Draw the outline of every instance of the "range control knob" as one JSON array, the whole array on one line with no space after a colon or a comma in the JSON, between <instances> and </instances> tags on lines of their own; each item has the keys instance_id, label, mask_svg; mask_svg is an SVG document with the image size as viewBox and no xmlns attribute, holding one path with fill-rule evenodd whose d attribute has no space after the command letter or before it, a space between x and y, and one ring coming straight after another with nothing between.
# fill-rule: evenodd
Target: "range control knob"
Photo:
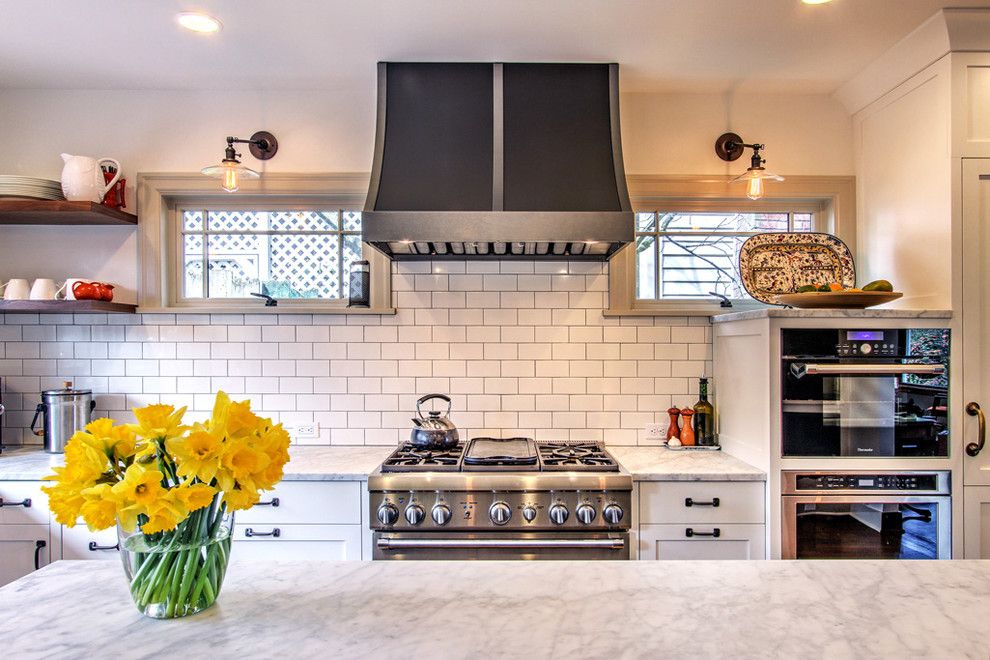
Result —
<instances>
[{"instance_id":1,"label":"range control knob","mask_svg":"<svg viewBox=\"0 0 990 660\"><path fill-rule=\"evenodd\" d=\"M377 516L379 521L382 525L389 526L393 525L397 522L399 514L398 509L392 504L387 501L380 505L377 511Z\"/></svg>"},{"instance_id":2,"label":"range control knob","mask_svg":"<svg viewBox=\"0 0 990 660\"><path fill-rule=\"evenodd\" d=\"M624 516L624 512L621 506L615 503L610 503L604 508L602 513L604 519L608 525L618 525Z\"/></svg>"},{"instance_id":3,"label":"range control knob","mask_svg":"<svg viewBox=\"0 0 990 660\"><path fill-rule=\"evenodd\" d=\"M451 510L446 504L436 504L432 509L431 513L433 521L439 526L444 526L450 521L452 516Z\"/></svg>"},{"instance_id":4,"label":"range control knob","mask_svg":"<svg viewBox=\"0 0 990 660\"><path fill-rule=\"evenodd\" d=\"M537 515L537 509L530 505L526 505L522 510L522 515L524 519L528 522L533 522Z\"/></svg>"},{"instance_id":5,"label":"range control knob","mask_svg":"<svg viewBox=\"0 0 990 660\"><path fill-rule=\"evenodd\" d=\"M577 508L575 512L576 517L581 524L587 525L593 522L597 514L594 506L588 503L581 503Z\"/></svg>"},{"instance_id":6,"label":"range control knob","mask_svg":"<svg viewBox=\"0 0 990 660\"><path fill-rule=\"evenodd\" d=\"M425 513L422 507L417 504L411 504L405 508L404 514L406 521L411 525L415 526L420 524L425 518Z\"/></svg>"},{"instance_id":7,"label":"range control knob","mask_svg":"<svg viewBox=\"0 0 990 660\"><path fill-rule=\"evenodd\" d=\"M871 345L867 343L863 343L860 347L860 352L865 355L867 355L871 353L873 349Z\"/></svg>"},{"instance_id":8,"label":"range control knob","mask_svg":"<svg viewBox=\"0 0 990 660\"><path fill-rule=\"evenodd\" d=\"M504 525L508 523L511 517L512 511L508 504L503 501L499 501L492 504L489 510L490 520L497 525Z\"/></svg>"},{"instance_id":9,"label":"range control knob","mask_svg":"<svg viewBox=\"0 0 990 660\"><path fill-rule=\"evenodd\" d=\"M548 512L551 521L556 525L561 525L565 523L568 518L569 514L568 510L566 506L558 503L551 506Z\"/></svg>"}]
</instances>

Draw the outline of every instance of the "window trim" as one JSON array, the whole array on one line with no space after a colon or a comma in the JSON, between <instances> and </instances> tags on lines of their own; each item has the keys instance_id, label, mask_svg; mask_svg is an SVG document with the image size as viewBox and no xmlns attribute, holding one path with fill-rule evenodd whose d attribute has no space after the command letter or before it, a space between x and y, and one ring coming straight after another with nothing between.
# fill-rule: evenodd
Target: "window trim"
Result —
<instances>
[{"instance_id":1,"label":"window trim","mask_svg":"<svg viewBox=\"0 0 990 660\"><path fill-rule=\"evenodd\" d=\"M279 307L266 307L260 302L253 304L241 299L182 299L176 266L179 247L178 212L191 204L244 208L275 204L288 208L324 207L362 209L369 176L355 173L327 174L264 174L261 179L242 182L240 191L233 195L220 191L215 180L197 174L175 173L138 173L138 207L140 219L138 227L139 254L138 313L257 313L396 314L391 302L391 268L390 259L365 242L362 252L370 263L372 288L369 308L348 308L343 300L279 300Z\"/></svg>"},{"instance_id":2,"label":"window trim","mask_svg":"<svg viewBox=\"0 0 990 660\"><path fill-rule=\"evenodd\" d=\"M844 241L855 255L855 217L856 211L855 176L788 176L784 181L768 186L766 197L759 200L748 200L739 184L730 184L732 176L694 176L632 175L627 177L633 210L647 212L659 208L689 211L714 210L759 211L782 210L813 211L816 229L834 234ZM605 317L639 316L708 316L768 307L756 301L734 302L731 310L720 307L718 303L698 300L638 300L635 295L635 243L622 249L611 258L609 266L609 307L602 312Z\"/></svg>"}]
</instances>

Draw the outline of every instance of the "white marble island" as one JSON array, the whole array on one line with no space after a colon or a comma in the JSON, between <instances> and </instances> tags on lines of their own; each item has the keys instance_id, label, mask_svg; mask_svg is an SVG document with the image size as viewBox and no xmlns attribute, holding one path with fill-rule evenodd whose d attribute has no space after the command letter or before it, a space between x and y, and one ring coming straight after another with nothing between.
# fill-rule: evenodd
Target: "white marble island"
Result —
<instances>
[{"instance_id":1,"label":"white marble island","mask_svg":"<svg viewBox=\"0 0 990 660\"><path fill-rule=\"evenodd\" d=\"M58 562L0 589L0 646L5 657L199 657L222 658L275 657L403 658L790 657L815 658L987 657L990 646L990 561L906 562L856 561L744 562L236 562L236 554L218 603L209 610L183 620L160 621L143 618L130 601L120 566L114 562Z\"/></svg>"}]
</instances>

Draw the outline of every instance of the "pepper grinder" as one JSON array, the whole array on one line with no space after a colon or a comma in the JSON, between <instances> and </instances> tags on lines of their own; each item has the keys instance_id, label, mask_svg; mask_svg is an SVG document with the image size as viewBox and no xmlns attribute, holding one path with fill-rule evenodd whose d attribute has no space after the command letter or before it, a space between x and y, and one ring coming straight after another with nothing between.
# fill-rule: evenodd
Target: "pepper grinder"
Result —
<instances>
[{"instance_id":1,"label":"pepper grinder","mask_svg":"<svg viewBox=\"0 0 990 660\"><path fill-rule=\"evenodd\" d=\"M695 434L691 417L695 414L692 408L686 408L680 411L680 414L683 420L683 428L681 429L680 438L681 444L685 446L695 446Z\"/></svg>"},{"instance_id":2,"label":"pepper grinder","mask_svg":"<svg viewBox=\"0 0 990 660\"><path fill-rule=\"evenodd\" d=\"M678 417L682 411L675 407L671 407L666 411L669 415L669 424L666 437L666 442L668 442L672 439L678 439L680 436L680 430L678 424Z\"/></svg>"}]
</instances>

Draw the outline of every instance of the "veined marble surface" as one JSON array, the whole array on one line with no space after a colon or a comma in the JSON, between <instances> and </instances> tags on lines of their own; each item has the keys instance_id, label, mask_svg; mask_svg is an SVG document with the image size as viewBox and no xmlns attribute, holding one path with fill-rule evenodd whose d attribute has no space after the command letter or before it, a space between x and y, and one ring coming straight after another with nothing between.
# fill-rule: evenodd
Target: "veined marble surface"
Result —
<instances>
[{"instance_id":1,"label":"veined marble surface","mask_svg":"<svg viewBox=\"0 0 990 660\"><path fill-rule=\"evenodd\" d=\"M879 318L902 319L952 319L952 312L948 310L923 310L874 308L862 309L807 309L772 307L758 309L720 314L711 316L712 323L718 323L765 318L816 318L829 319L838 318L861 319Z\"/></svg>"},{"instance_id":2,"label":"veined marble surface","mask_svg":"<svg viewBox=\"0 0 990 660\"><path fill-rule=\"evenodd\" d=\"M286 465L284 480L344 481L367 480L369 474L395 449L391 446L340 446L332 447L295 445L290 448L290 462ZM0 457L0 480L39 480L51 473L51 468L64 464L64 454L49 454L37 448L7 448Z\"/></svg>"},{"instance_id":3,"label":"veined marble surface","mask_svg":"<svg viewBox=\"0 0 990 660\"><path fill-rule=\"evenodd\" d=\"M215 607L185 619L161 621L144 618L131 603L120 564L113 562L58 562L0 589L4 624L0 629L0 647L8 658L91 658L111 652L118 657L301 658L632 658L641 657L762 658L987 658L990 614L990 561L714 561L650 562L236 562L236 544L225 584Z\"/></svg>"},{"instance_id":4,"label":"veined marble surface","mask_svg":"<svg viewBox=\"0 0 990 660\"><path fill-rule=\"evenodd\" d=\"M619 462L633 477L634 481L766 481L766 473L722 451L700 450L671 450L664 447L631 447L611 446L607 448Z\"/></svg>"}]
</instances>

